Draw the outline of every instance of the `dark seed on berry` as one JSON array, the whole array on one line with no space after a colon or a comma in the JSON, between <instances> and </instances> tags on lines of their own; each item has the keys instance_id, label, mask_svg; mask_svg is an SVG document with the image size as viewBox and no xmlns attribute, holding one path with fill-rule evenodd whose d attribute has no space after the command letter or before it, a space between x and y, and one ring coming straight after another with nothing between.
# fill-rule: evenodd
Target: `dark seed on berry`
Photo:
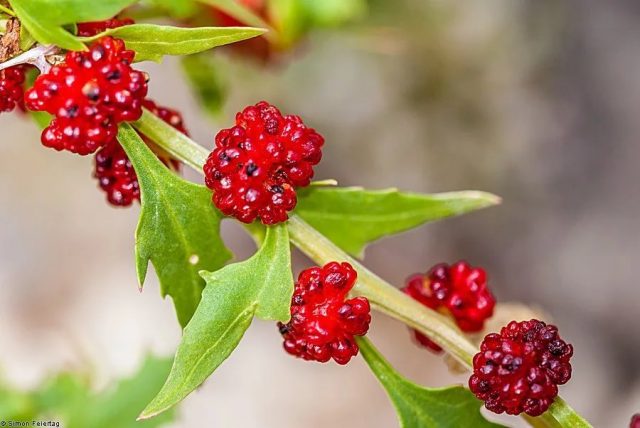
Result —
<instances>
[{"instance_id":1,"label":"dark seed on berry","mask_svg":"<svg viewBox=\"0 0 640 428\"><path fill-rule=\"evenodd\" d=\"M249 163L246 168L246 175L250 177L254 175L258 168L254 163Z\"/></svg>"},{"instance_id":2,"label":"dark seed on berry","mask_svg":"<svg viewBox=\"0 0 640 428\"><path fill-rule=\"evenodd\" d=\"M261 102L253 106L248 107L236 115L236 126L220 131L215 138L215 148L208 158L204 167L205 183L213 192L213 203L226 215L233 216L242 222L249 223L259 218L262 223L268 225L285 221L297 202L295 188L309 185L313 174L313 167L321 160L321 147L324 141L322 137L303 123L297 116L284 116L274 107L265 102ZM293 153L294 162L287 160L288 153ZM252 189L256 192L247 193L247 189ZM221 175L229 180L224 180Z\"/></svg>"},{"instance_id":3,"label":"dark seed on berry","mask_svg":"<svg viewBox=\"0 0 640 428\"><path fill-rule=\"evenodd\" d=\"M531 416L538 416L546 411L553 402L558 393L558 386L567 382L571 375L570 352L565 353L564 349L573 349L558 336L556 327L537 320L520 322L512 322L501 330L500 334L491 334L486 336L481 345L481 351L473 359L473 373L469 380L469 388L479 399L485 401L485 407L494 412L516 415L524 412ZM553 352L539 352L546 349L563 349L556 356Z\"/></svg>"}]
</instances>

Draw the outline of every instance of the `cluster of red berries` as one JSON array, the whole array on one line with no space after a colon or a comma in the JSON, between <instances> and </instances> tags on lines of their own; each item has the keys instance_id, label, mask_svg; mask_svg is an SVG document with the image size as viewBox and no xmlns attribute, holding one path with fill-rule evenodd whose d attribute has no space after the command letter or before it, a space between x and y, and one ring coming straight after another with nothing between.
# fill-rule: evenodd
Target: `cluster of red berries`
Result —
<instances>
[{"instance_id":1,"label":"cluster of red berries","mask_svg":"<svg viewBox=\"0 0 640 428\"><path fill-rule=\"evenodd\" d=\"M451 265L445 264L438 264L431 268L426 275L422 274L415 274L408 278L402 291L429 308L445 313L453 318L462 331L471 333L481 331L486 320L492 316L495 305L495 299L488 288L484 269L477 267L473 267L464 261L460 261ZM436 352L443 351L440 347L418 331L414 329L414 335L418 343Z\"/></svg>"},{"instance_id":2,"label":"cluster of red berries","mask_svg":"<svg viewBox=\"0 0 640 428\"><path fill-rule=\"evenodd\" d=\"M481 345L479 353L475 355L473 362L473 373L469 381L469 388L478 398L484 401L486 408L494 412L517 415L523 412L531 416L537 416L546 411L553 402L558 393L558 386L567 382L571 376L571 368L570 359L573 354L573 347L560 338L557 327L537 320L519 322L513 321L501 330L500 334L493 333L486 336Z\"/></svg>"},{"instance_id":3,"label":"cluster of red berries","mask_svg":"<svg viewBox=\"0 0 640 428\"><path fill-rule=\"evenodd\" d=\"M140 200L140 189L135 171L125 152L117 141L113 141L98 151L95 155L95 166L94 175L98 180L100 187L106 192L108 202L115 206L129 206L136 200ZM158 106L155 102L145 98L143 105L148 110L184 134L188 135L183 123L182 117L179 112L168 108ZM158 152L160 159L169 167L177 171L179 167L179 162L167 155ZM146 136L140 135L150 147L155 148L152 142Z\"/></svg>"},{"instance_id":4,"label":"cluster of red berries","mask_svg":"<svg viewBox=\"0 0 640 428\"><path fill-rule=\"evenodd\" d=\"M23 108L24 90L26 66L22 65L18 65L0 71L0 112L9 112L15 109L16 107Z\"/></svg>"},{"instance_id":5,"label":"cluster of red berries","mask_svg":"<svg viewBox=\"0 0 640 428\"><path fill-rule=\"evenodd\" d=\"M279 323L278 327L284 338L284 348L288 353L306 360L325 362L332 358L339 364L345 364L360 351L353 336L364 336L368 330L371 319L369 302L365 297L346 298L356 281L357 273L349 263L331 262L322 267L312 267L301 272L296 283L291 306L291 320L288 324Z\"/></svg>"},{"instance_id":6,"label":"cluster of red berries","mask_svg":"<svg viewBox=\"0 0 640 428\"><path fill-rule=\"evenodd\" d=\"M307 127L298 116L291 115L283 116L277 108L264 101L246 108L236 116L236 126L222 130L216 135L215 148L208 158L204 167L206 186L213 190L213 202L224 214L232 216L245 223L250 223L259 217L263 224L269 225L285 221L297 202L295 187L308 186L313 175L313 168L321 159L324 140L315 130Z\"/></svg>"},{"instance_id":7,"label":"cluster of red berries","mask_svg":"<svg viewBox=\"0 0 640 428\"><path fill-rule=\"evenodd\" d=\"M41 135L44 145L60 150L64 149L83 155L96 152L94 175L105 192L110 203L117 206L127 206L140 199L139 184L133 166L116 138L118 123L136 120L141 116L143 106L181 132L186 134L180 114L173 110L158 106L152 101L144 98L147 92L146 75L131 68L135 53L126 49L123 41L105 36L92 45L88 52L68 52L65 60L37 78L33 87L26 93L26 105L30 110L47 112L56 116ZM0 110L9 110L23 102L24 66L19 66L0 72ZM133 24L133 19L115 19L78 24L78 35L83 36L94 36L108 29ZM156 148L150 140L142 135L146 143L155 149L163 163L175 170L179 168L178 162Z\"/></svg>"},{"instance_id":8,"label":"cluster of red berries","mask_svg":"<svg viewBox=\"0 0 640 428\"><path fill-rule=\"evenodd\" d=\"M130 67L136 53L126 49L122 40L105 37L92 44L87 52L70 52L66 54L64 62L52 67L48 73L40 75L25 96L25 103L28 109L35 111L45 111L55 116L48 127L43 131L42 141L45 146L60 150L66 150L83 155L92 153L116 139L118 123L140 119L142 112L142 103L147 93L147 75Z\"/></svg>"},{"instance_id":9,"label":"cluster of red berries","mask_svg":"<svg viewBox=\"0 0 640 428\"><path fill-rule=\"evenodd\" d=\"M126 49L123 41L105 36L93 44L87 52L68 52L64 61L36 79L34 86L23 96L25 73L24 65L0 71L0 111L10 111L24 102L30 110L47 112L55 116L42 135L43 145L84 155L95 152L95 176L112 204L125 207L141 197L135 169L116 139L118 123L136 120L141 116L143 106L181 132L187 134L180 113L147 100L147 76L131 67L135 53ZM309 185L314 167L321 159L324 140L314 129L308 128L298 116L283 116L277 108L264 101L237 113L235 126L217 133L214 149L204 167L206 185L213 190L213 203L225 214L248 224L258 218L267 225L285 221L297 202L296 188ZM560 338L556 327L537 320L510 323L497 334L486 335L473 362L473 371L468 387L492 412L537 416L546 411L558 394L558 387L570 379L573 347ZM354 337L366 335L371 319L369 301L363 297L347 298L358 275L349 263L331 262L322 267L313 267L300 273L291 302L291 321L278 324L286 352L303 359L326 362L332 359L339 364L345 364L360 351ZM493 312L495 300L487 286L485 271L461 261L452 265L438 264L424 274L409 277L403 291L423 305L451 316L463 332L479 332ZM80 36L93 36L107 29L132 24L132 20L112 20L78 24ZM418 331L415 338L422 344L438 352L442 349ZM178 162L156 150L161 160L170 167L178 169ZM640 424L637 414L631 422L631 427ZM143 135L144 141L154 149L154 144ZM264 5L260 0L251 4Z\"/></svg>"}]
</instances>

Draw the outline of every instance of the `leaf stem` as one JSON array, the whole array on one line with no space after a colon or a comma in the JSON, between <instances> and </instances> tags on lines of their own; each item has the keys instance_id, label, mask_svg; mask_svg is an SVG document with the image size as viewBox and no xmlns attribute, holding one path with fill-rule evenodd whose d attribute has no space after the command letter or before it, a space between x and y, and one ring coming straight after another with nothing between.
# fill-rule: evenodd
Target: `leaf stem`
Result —
<instances>
[{"instance_id":1,"label":"leaf stem","mask_svg":"<svg viewBox=\"0 0 640 428\"><path fill-rule=\"evenodd\" d=\"M355 294L367 297L375 308L424 333L468 368L472 368L472 361L477 349L464 335L450 319L422 305L379 277L341 249L294 213L287 222L291 242L304 253L317 263L324 264L330 261L348 261L358 271L358 281L354 289ZM209 153L205 148L177 131L151 113L145 110L140 120L132 125L150 138L159 146L203 175L203 166ZM540 417L524 417L531 426L536 427L554 428L558 427L585 428L592 426L579 415L561 398L557 397L551 408Z\"/></svg>"}]
</instances>

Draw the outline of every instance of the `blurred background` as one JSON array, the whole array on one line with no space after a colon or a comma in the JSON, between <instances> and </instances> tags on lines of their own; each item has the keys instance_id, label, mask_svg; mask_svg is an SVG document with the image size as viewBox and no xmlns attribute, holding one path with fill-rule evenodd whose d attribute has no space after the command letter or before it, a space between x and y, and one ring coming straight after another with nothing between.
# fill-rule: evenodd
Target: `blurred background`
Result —
<instances>
[{"instance_id":1,"label":"blurred background","mask_svg":"<svg viewBox=\"0 0 640 428\"><path fill-rule=\"evenodd\" d=\"M640 299L635 272L640 243L636 222L640 217L640 83L640 3L633 1L604 2L595 0L535 1L488 0L483 2L405 0L395 2L375 0L349 26L312 32L289 53L265 64L224 54L214 57L228 98L214 119L200 108L175 58L144 67L151 75L151 98L182 111L193 139L211 148L216 131L231 124L235 112L264 98L288 113L297 113L326 136L327 144L316 178L336 178L341 184L429 192L471 189L490 191L504 197L502 206L433 224L380 242L367 249L366 265L399 287L410 273L425 271L436 262L463 259L486 268L499 301L519 301L541 308L575 347L574 376L560 394L596 426L623 427L640 408L640 337L638 330ZM96 389L135 371L146 354L172 356L181 335L170 300L160 300L157 282L151 274L143 292L138 293L133 258L133 236L139 208L111 209L92 177L93 160L42 148L36 125L18 114L0 116L0 367L7 382L30 389L59 369L90 369L97 378ZM185 400L172 427L206 426L283 428L340 426L397 427L392 406L360 357L346 367L308 363L291 358L281 350L281 339L274 324L256 320L232 357L200 389ZM439 357L414 346L404 325L376 313L369 336L403 374L426 386L465 382L467 377L451 375ZM255 248L239 227L225 221L223 235L239 260L248 257ZM297 254L296 272L312 263ZM520 427L519 419L505 418L507 424Z\"/></svg>"}]
</instances>

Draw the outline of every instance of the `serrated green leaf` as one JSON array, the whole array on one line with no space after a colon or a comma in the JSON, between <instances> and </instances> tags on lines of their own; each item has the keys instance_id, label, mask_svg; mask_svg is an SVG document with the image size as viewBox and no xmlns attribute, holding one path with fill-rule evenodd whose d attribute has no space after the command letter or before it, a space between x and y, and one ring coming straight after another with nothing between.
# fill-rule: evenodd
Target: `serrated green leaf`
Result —
<instances>
[{"instance_id":1,"label":"serrated green leaf","mask_svg":"<svg viewBox=\"0 0 640 428\"><path fill-rule=\"evenodd\" d=\"M252 320L254 315L267 320L279 320L285 322L290 318L290 302L293 291L293 281L291 270L289 238L286 226L281 224L267 228L266 237L259 251L246 261L229 265L216 272L201 272L207 283L202 300L192 319L184 330L184 334L177 351L173 367L165 384L155 398L140 415L141 419L150 418L166 410L183 399L209 377L214 371L235 349Z\"/></svg>"},{"instance_id":2,"label":"serrated green leaf","mask_svg":"<svg viewBox=\"0 0 640 428\"><path fill-rule=\"evenodd\" d=\"M361 256L366 245L385 236L408 230L428 222L465 213L498 204L500 200L497 196L487 193L476 191L453 192L436 194L422 194L401 192L396 189L378 190L366 190L358 187L342 188L320 187L310 187L300 192L296 213L340 247L353 255Z\"/></svg>"},{"instance_id":3,"label":"serrated green leaf","mask_svg":"<svg viewBox=\"0 0 640 428\"><path fill-rule=\"evenodd\" d=\"M204 110L213 116L217 116L221 113L227 94L227 86L221 75L220 66L210 54L205 53L199 54L182 57L182 67L193 92Z\"/></svg>"},{"instance_id":4,"label":"serrated green leaf","mask_svg":"<svg viewBox=\"0 0 640 428\"><path fill-rule=\"evenodd\" d=\"M356 337L356 339L363 357L386 391L396 409L401 428L458 428L463 427L486 428L499 428L504 426L487 421L480 412L481 402L467 389L461 386L456 386L444 388L424 388L409 381L395 371L368 339Z\"/></svg>"},{"instance_id":5,"label":"serrated green leaf","mask_svg":"<svg viewBox=\"0 0 640 428\"><path fill-rule=\"evenodd\" d=\"M73 50L81 50L85 49L84 45L74 36L64 29L64 25L92 21L99 21L113 17L122 10L138 0L102 0L98 1L76 0L9 0L12 8L23 24L37 41L43 44L54 44L63 48Z\"/></svg>"},{"instance_id":6,"label":"serrated green leaf","mask_svg":"<svg viewBox=\"0 0 640 428\"><path fill-rule=\"evenodd\" d=\"M189 28L157 25L153 24L134 24L107 30L95 36L80 38L84 41L93 41L105 36L111 36L119 38L125 41L127 48L136 51L135 61L143 61L147 60L160 61L164 55L189 55L201 52L220 46L252 38L264 34L265 30L259 28L245 27L205 27Z\"/></svg>"},{"instance_id":7,"label":"serrated green leaf","mask_svg":"<svg viewBox=\"0 0 640 428\"><path fill-rule=\"evenodd\" d=\"M225 264L231 257L231 253L225 246L219 234L222 215L216 210L210 200L212 194L203 186L197 185L182 179L167 169L152 151L147 147L133 128L125 123L119 130L118 139L125 150L136 171L141 190L142 210L136 234L136 263L140 285L144 284L149 260L153 264L160 281L163 296L170 295L173 299L179 321L183 327L187 324L199 303L204 283L198 272L204 269L216 270Z\"/></svg>"}]
</instances>

